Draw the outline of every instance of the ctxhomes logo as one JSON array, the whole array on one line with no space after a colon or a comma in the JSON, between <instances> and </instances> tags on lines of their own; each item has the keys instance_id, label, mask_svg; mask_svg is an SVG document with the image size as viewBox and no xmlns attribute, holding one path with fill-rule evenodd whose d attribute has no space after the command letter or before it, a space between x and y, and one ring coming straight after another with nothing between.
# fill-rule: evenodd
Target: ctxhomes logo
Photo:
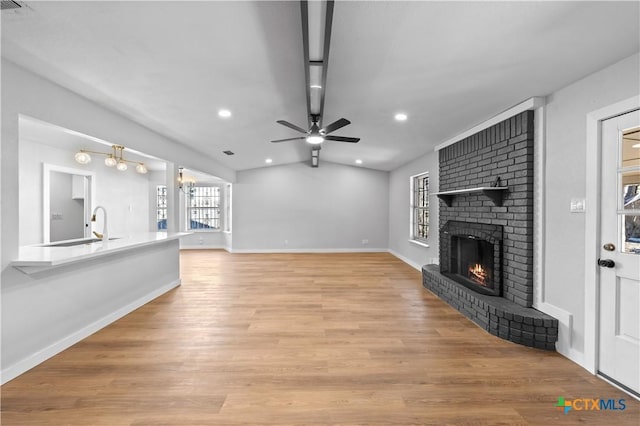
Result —
<instances>
[{"instance_id":1,"label":"ctxhomes logo","mask_svg":"<svg viewBox=\"0 0 640 426\"><path fill-rule=\"evenodd\" d=\"M582 398L570 400L567 400L563 397L559 397L556 406L557 408L563 410L565 415L571 410L580 411L624 411L626 408L625 399L620 399L616 400L599 398L595 399L589 398Z\"/></svg>"}]
</instances>

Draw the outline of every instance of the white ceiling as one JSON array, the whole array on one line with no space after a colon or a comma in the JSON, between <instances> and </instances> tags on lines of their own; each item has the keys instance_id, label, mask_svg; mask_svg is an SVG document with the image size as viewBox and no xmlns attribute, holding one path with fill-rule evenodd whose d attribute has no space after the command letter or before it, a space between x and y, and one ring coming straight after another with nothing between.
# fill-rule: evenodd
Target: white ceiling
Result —
<instances>
[{"instance_id":1,"label":"white ceiling","mask_svg":"<svg viewBox=\"0 0 640 426\"><path fill-rule=\"evenodd\" d=\"M277 165L309 159L309 146L300 141L271 144L269 140L299 136L296 132L275 123L281 118L303 127L307 126L300 5L297 1L269 2L84 1L68 2L23 2L25 9L2 12L2 56L168 137L207 154L235 171L264 166L267 156ZM320 159L349 165L360 157L365 167L389 171L431 150L434 146L532 96L543 96L640 50L640 2L337 2L335 6L326 92L324 124L345 116L353 123L334 134L362 138L358 144L324 142ZM410 116L404 124L395 122L392 115L401 110ZM229 108L234 116L220 120L218 109ZM222 154L223 149L237 153L233 157Z\"/></svg>"}]
</instances>

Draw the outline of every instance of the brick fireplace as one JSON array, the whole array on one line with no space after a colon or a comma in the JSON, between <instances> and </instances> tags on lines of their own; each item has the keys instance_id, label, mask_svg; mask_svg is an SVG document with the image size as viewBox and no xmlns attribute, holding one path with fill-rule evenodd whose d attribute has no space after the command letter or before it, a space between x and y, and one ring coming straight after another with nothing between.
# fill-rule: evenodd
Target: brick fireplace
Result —
<instances>
[{"instance_id":1,"label":"brick fireplace","mask_svg":"<svg viewBox=\"0 0 640 426\"><path fill-rule=\"evenodd\" d=\"M440 243L440 265L426 265L423 269L423 285L457 309L490 333L517 343L545 349L554 349L558 331L558 320L532 308L533 298L533 204L534 166L533 111L526 111L444 148L439 151Z\"/></svg>"}]
</instances>

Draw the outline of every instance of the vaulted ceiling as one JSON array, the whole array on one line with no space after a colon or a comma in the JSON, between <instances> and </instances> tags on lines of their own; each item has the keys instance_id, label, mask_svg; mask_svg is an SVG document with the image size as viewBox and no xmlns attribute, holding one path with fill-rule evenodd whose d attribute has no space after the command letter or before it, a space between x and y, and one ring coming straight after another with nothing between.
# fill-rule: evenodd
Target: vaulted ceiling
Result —
<instances>
[{"instance_id":1,"label":"vaulted ceiling","mask_svg":"<svg viewBox=\"0 0 640 426\"><path fill-rule=\"evenodd\" d=\"M236 171L265 166L265 158L273 158L273 165L309 160L310 148L303 140L274 144L268 141L299 135L275 122L281 119L304 125L307 121L300 2L221 1L105 1L44 2L26 1L21 9L2 12L2 56L164 135L204 153ZM362 159L362 166L389 171L433 149L435 145L532 96L543 96L640 50L639 2L427 2L337 1L334 10L324 113L324 124L344 116L353 123L336 133L362 138L358 145L324 141L321 160L353 165L355 159ZM393 121L396 111L408 114L407 122ZM229 109L233 115L226 119L218 117L219 109ZM223 154L224 149L234 151L233 157Z\"/></svg>"}]
</instances>

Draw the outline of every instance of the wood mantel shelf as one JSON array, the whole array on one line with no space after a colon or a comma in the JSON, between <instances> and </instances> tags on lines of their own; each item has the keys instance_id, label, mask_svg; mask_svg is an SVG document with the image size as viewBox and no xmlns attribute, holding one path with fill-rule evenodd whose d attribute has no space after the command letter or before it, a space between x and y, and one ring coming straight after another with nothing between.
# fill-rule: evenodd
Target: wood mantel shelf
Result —
<instances>
[{"instance_id":1,"label":"wood mantel shelf","mask_svg":"<svg viewBox=\"0 0 640 426\"><path fill-rule=\"evenodd\" d=\"M444 201L447 206L451 207L453 199L456 195L467 194L481 192L490 199L492 200L495 205L499 207L502 206L502 201L504 192L509 188L505 186L506 187L481 187L462 189L457 190L445 191L434 193L439 198Z\"/></svg>"}]
</instances>

